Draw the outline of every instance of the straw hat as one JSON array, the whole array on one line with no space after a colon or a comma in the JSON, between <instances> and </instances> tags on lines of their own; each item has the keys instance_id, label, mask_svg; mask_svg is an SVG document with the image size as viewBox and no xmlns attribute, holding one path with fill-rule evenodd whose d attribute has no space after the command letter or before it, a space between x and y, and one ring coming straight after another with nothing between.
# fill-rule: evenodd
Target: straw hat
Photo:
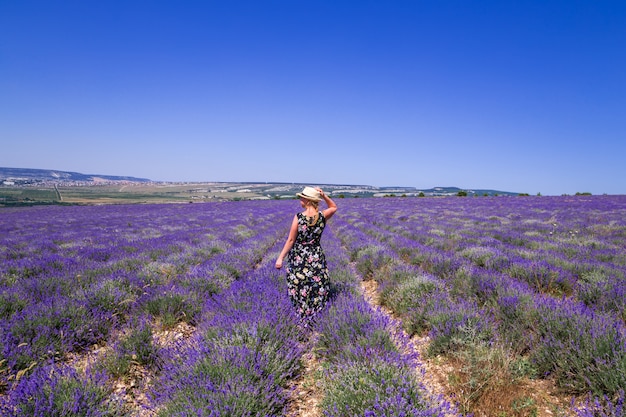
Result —
<instances>
[{"instance_id":1,"label":"straw hat","mask_svg":"<svg viewBox=\"0 0 626 417\"><path fill-rule=\"evenodd\" d=\"M319 202L321 199L321 193L314 188L306 186L304 189L301 193L297 193L296 195L301 198L304 198L309 200Z\"/></svg>"}]
</instances>

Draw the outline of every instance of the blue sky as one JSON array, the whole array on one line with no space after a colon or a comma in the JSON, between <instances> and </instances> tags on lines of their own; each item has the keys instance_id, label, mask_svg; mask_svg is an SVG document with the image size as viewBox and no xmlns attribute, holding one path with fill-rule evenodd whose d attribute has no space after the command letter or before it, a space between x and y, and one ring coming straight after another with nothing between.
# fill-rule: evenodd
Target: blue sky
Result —
<instances>
[{"instance_id":1,"label":"blue sky","mask_svg":"<svg viewBox=\"0 0 626 417\"><path fill-rule=\"evenodd\" d=\"M449 186L556 195L580 192L626 194L626 4L623 0L435 1L297 1L52 1L0 0L0 166L64 170L92 174L127 175L166 181L254 181L430 187Z\"/></svg>"}]
</instances>

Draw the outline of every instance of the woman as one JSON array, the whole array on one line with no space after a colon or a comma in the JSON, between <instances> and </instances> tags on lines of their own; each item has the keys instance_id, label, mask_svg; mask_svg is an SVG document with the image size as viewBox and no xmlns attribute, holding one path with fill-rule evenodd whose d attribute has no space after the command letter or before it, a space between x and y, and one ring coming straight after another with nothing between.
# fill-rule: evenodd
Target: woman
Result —
<instances>
[{"instance_id":1,"label":"woman","mask_svg":"<svg viewBox=\"0 0 626 417\"><path fill-rule=\"evenodd\" d=\"M281 252L276 261L275 268L282 269L283 260L288 254L288 264L286 269L289 294L294 305L302 318L309 318L322 309L328 299L329 289L329 279L325 256L320 244L320 239L328 219L332 217L337 209L336 204L319 188L305 187L303 191L297 195L304 210L294 216L288 237ZM322 198L328 207L321 212L318 206Z\"/></svg>"}]
</instances>

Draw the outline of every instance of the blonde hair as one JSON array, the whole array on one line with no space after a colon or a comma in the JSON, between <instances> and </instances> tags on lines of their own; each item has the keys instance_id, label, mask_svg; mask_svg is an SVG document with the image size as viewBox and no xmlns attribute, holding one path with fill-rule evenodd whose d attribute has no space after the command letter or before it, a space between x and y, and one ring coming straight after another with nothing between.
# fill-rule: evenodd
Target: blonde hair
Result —
<instances>
[{"instance_id":1,"label":"blonde hair","mask_svg":"<svg viewBox=\"0 0 626 417\"><path fill-rule=\"evenodd\" d=\"M305 199L306 201L306 205L310 205L314 207L317 210L319 206L319 202L318 201L308 200L310 199Z\"/></svg>"}]
</instances>

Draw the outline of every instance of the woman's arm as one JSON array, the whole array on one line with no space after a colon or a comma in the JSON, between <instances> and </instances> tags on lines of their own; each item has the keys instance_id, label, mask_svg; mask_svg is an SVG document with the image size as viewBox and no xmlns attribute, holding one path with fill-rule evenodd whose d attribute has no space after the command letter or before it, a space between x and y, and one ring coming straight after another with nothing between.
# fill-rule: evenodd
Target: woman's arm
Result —
<instances>
[{"instance_id":1,"label":"woman's arm","mask_svg":"<svg viewBox=\"0 0 626 417\"><path fill-rule=\"evenodd\" d=\"M325 194L321 188L317 188L328 207L327 209L323 210L324 217L328 220L328 219L332 217L337 210L337 206L332 199Z\"/></svg>"},{"instance_id":2,"label":"woman's arm","mask_svg":"<svg viewBox=\"0 0 626 417\"><path fill-rule=\"evenodd\" d=\"M284 258L293 246L297 233L298 224L297 215L295 215L291 225L289 234L287 239L281 252L276 261L275 266L278 270L282 268L283 260Z\"/></svg>"}]
</instances>

